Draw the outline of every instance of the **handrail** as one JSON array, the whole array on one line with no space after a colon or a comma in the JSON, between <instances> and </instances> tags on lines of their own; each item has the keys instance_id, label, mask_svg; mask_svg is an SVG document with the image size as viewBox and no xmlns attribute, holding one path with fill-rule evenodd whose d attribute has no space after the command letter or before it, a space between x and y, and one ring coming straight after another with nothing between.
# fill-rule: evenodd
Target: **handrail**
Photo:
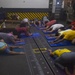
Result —
<instances>
[{"instance_id":1,"label":"handrail","mask_svg":"<svg viewBox=\"0 0 75 75\"><path fill-rule=\"evenodd\" d=\"M20 24L21 20L7 20L3 21L5 20L0 20L0 22L12 22L10 23L19 22Z\"/></svg>"}]
</instances>

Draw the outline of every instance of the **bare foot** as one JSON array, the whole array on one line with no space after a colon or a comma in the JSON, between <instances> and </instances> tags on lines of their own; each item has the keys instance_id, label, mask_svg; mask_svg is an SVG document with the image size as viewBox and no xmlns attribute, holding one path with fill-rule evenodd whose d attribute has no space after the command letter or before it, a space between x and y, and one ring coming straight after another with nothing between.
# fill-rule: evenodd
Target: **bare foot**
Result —
<instances>
[{"instance_id":1,"label":"bare foot","mask_svg":"<svg viewBox=\"0 0 75 75\"><path fill-rule=\"evenodd\" d=\"M15 42L23 42L25 40L21 39L18 41Z\"/></svg>"},{"instance_id":2,"label":"bare foot","mask_svg":"<svg viewBox=\"0 0 75 75\"><path fill-rule=\"evenodd\" d=\"M48 51L51 52L53 51L49 49Z\"/></svg>"},{"instance_id":3,"label":"bare foot","mask_svg":"<svg viewBox=\"0 0 75 75\"><path fill-rule=\"evenodd\" d=\"M48 43L53 44L55 43L52 41Z\"/></svg>"},{"instance_id":4,"label":"bare foot","mask_svg":"<svg viewBox=\"0 0 75 75\"><path fill-rule=\"evenodd\" d=\"M29 36L33 35L31 34L33 33L29 33Z\"/></svg>"},{"instance_id":5,"label":"bare foot","mask_svg":"<svg viewBox=\"0 0 75 75\"><path fill-rule=\"evenodd\" d=\"M48 32L45 30L43 30L43 32Z\"/></svg>"},{"instance_id":6,"label":"bare foot","mask_svg":"<svg viewBox=\"0 0 75 75\"><path fill-rule=\"evenodd\" d=\"M23 46L18 46L18 48L23 48Z\"/></svg>"},{"instance_id":7,"label":"bare foot","mask_svg":"<svg viewBox=\"0 0 75 75\"><path fill-rule=\"evenodd\" d=\"M26 54L24 52L20 52L20 54Z\"/></svg>"},{"instance_id":8,"label":"bare foot","mask_svg":"<svg viewBox=\"0 0 75 75\"><path fill-rule=\"evenodd\" d=\"M20 42L23 42L25 40L21 39L20 38Z\"/></svg>"}]
</instances>

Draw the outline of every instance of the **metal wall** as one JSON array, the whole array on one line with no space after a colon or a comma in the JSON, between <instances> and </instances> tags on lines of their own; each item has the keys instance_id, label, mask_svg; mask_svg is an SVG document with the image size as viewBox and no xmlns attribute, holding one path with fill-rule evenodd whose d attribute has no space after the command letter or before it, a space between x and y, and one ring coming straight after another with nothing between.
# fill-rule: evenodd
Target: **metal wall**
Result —
<instances>
[{"instance_id":1,"label":"metal wall","mask_svg":"<svg viewBox=\"0 0 75 75\"><path fill-rule=\"evenodd\" d=\"M28 18L29 20L33 20L35 18L39 18L37 19L41 20L43 16L48 16L49 14L49 9L26 9L14 8L2 8L1 7L0 12L7 13L7 15L11 20L11 15L16 14L18 14L20 16L20 20L22 20L24 18Z\"/></svg>"}]
</instances>

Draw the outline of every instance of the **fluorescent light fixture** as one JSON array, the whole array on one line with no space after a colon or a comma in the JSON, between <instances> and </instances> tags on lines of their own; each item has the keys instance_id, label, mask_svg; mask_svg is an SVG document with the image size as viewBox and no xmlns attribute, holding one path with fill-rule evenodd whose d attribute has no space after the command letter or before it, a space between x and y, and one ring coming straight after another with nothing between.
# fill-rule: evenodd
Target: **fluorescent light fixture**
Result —
<instances>
[{"instance_id":1,"label":"fluorescent light fixture","mask_svg":"<svg viewBox=\"0 0 75 75\"><path fill-rule=\"evenodd\" d=\"M59 4L59 2L56 3Z\"/></svg>"}]
</instances>

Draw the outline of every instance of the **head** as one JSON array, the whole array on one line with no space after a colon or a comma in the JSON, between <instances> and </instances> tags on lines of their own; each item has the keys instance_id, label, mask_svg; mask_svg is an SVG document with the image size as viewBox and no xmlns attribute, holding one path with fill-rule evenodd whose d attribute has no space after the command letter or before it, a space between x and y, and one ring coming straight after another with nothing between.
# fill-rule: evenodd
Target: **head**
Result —
<instances>
[{"instance_id":1,"label":"head","mask_svg":"<svg viewBox=\"0 0 75 75\"><path fill-rule=\"evenodd\" d=\"M44 16L43 19L47 19L47 16Z\"/></svg>"},{"instance_id":2,"label":"head","mask_svg":"<svg viewBox=\"0 0 75 75\"><path fill-rule=\"evenodd\" d=\"M0 42L4 42L3 38L0 37Z\"/></svg>"},{"instance_id":3,"label":"head","mask_svg":"<svg viewBox=\"0 0 75 75\"><path fill-rule=\"evenodd\" d=\"M29 22L28 18L25 18L21 21L24 23Z\"/></svg>"},{"instance_id":4,"label":"head","mask_svg":"<svg viewBox=\"0 0 75 75\"><path fill-rule=\"evenodd\" d=\"M64 26L63 28L62 26L59 30L58 28L58 32L65 30Z\"/></svg>"},{"instance_id":5,"label":"head","mask_svg":"<svg viewBox=\"0 0 75 75\"><path fill-rule=\"evenodd\" d=\"M45 26L48 22L49 21L45 21Z\"/></svg>"},{"instance_id":6,"label":"head","mask_svg":"<svg viewBox=\"0 0 75 75\"><path fill-rule=\"evenodd\" d=\"M56 31L55 36L59 36L61 34L57 32Z\"/></svg>"},{"instance_id":7,"label":"head","mask_svg":"<svg viewBox=\"0 0 75 75\"><path fill-rule=\"evenodd\" d=\"M29 23L27 22L22 22L20 25L20 27L25 27L29 26Z\"/></svg>"},{"instance_id":8,"label":"head","mask_svg":"<svg viewBox=\"0 0 75 75\"><path fill-rule=\"evenodd\" d=\"M18 37L19 39L20 37L20 33L14 28L12 32L13 32L13 35Z\"/></svg>"},{"instance_id":9,"label":"head","mask_svg":"<svg viewBox=\"0 0 75 75\"><path fill-rule=\"evenodd\" d=\"M37 20L35 23L38 27L39 23Z\"/></svg>"},{"instance_id":10,"label":"head","mask_svg":"<svg viewBox=\"0 0 75 75\"><path fill-rule=\"evenodd\" d=\"M14 35L14 40L17 40L18 38L18 36L16 35Z\"/></svg>"}]
</instances>

